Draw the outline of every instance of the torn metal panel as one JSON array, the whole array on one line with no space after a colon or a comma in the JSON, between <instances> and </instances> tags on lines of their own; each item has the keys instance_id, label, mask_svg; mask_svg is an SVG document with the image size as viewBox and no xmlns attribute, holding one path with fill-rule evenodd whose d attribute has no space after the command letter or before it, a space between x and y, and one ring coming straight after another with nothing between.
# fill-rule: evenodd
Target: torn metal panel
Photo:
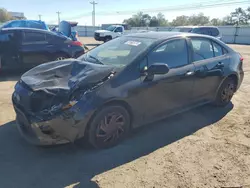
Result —
<instances>
[{"instance_id":1,"label":"torn metal panel","mask_svg":"<svg viewBox=\"0 0 250 188\"><path fill-rule=\"evenodd\" d=\"M93 113L93 106L89 105L90 99L86 97L98 87L111 78L114 74L114 67L89 63L73 59L70 59L62 61L57 61L41 65L32 69L24 74L16 85L13 95L13 104L16 111L19 131L31 142L38 144L38 142L43 145L64 143L68 142L72 142L83 135L88 121ZM26 121L21 120L26 119Z\"/></svg>"},{"instance_id":2,"label":"torn metal panel","mask_svg":"<svg viewBox=\"0 0 250 188\"><path fill-rule=\"evenodd\" d=\"M20 89L24 90L23 87L26 87L27 90L30 90L30 94L26 95L21 102L24 103L23 106L27 107L31 111L37 113L41 112L50 114L62 108L62 106L68 104L70 101L79 99L85 92L94 88L101 84L111 76L114 70L114 67L89 63L73 59L67 59L69 60L50 62L52 63L47 63L34 68L23 75L18 83L23 86L20 87L17 83L16 90Z\"/></svg>"}]
</instances>

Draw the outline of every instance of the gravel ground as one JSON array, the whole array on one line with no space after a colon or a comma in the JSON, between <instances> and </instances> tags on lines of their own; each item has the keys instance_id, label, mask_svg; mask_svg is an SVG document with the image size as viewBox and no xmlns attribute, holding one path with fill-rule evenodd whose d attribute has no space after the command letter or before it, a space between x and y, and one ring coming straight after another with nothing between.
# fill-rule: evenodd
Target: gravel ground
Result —
<instances>
[{"instance_id":1,"label":"gravel ground","mask_svg":"<svg viewBox=\"0 0 250 188\"><path fill-rule=\"evenodd\" d=\"M115 148L99 151L87 149L83 146L75 145L68 145L56 147L43 148L30 145L21 138L16 129L14 121L14 113L10 99L17 76L11 76L0 79L0 187L17 188L33 188L80 187L87 188L92 187L113 188L135 188L142 187L159 188L164 187L177 188L188 187L192 188L231 187L237 187L250 188L250 182L250 59L250 46L232 45L232 47L241 53L245 59L244 65L245 77L243 84L228 107L222 109L209 106L204 106L150 125L137 130L125 141ZM86 44L93 43L93 39L84 38L80 39Z\"/></svg>"}]
</instances>

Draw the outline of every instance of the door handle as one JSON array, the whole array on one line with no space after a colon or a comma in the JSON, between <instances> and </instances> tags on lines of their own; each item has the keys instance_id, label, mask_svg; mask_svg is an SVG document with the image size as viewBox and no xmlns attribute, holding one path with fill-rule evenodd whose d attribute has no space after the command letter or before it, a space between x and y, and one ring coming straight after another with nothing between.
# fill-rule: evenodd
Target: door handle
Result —
<instances>
[{"instance_id":1,"label":"door handle","mask_svg":"<svg viewBox=\"0 0 250 188\"><path fill-rule=\"evenodd\" d=\"M224 63L220 62L216 65L216 67L221 68L223 68L224 67Z\"/></svg>"},{"instance_id":2,"label":"door handle","mask_svg":"<svg viewBox=\"0 0 250 188\"><path fill-rule=\"evenodd\" d=\"M186 76L190 76L194 75L194 72L192 71L187 71L185 75Z\"/></svg>"}]
</instances>

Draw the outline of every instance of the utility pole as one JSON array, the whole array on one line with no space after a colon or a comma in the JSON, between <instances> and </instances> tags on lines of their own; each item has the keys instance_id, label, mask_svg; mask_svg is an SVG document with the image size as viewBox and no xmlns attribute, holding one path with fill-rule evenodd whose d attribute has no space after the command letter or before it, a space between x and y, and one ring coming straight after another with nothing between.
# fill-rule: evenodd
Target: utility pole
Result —
<instances>
[{"instance_id":1,"label":"utility pole","mask_svg":"<svg viewBox=\"0 0 250 188\"><path fill-rule=\"evenodd\" d=\"M59 12L55 12L58 14L58 27L60 23L60 16L61 12L57 11Z\"/></svg>"},{"instance_id":2,"label":"utility pole","mask_svg":"<svg viewBox=\"0 0 250 188\"><path fill-rule=\"evenodd\" d=\"M41 16L43 15L39 14L38 16L40 21L41 21Z\"/></svg>"},{"instance_id":3,"label":"utility pole","mask_svg":"<svg viewBox=\"0 0 250 188\"><path fill-rule=\"evenodd\" d=\"M89 3L93 5L92 18L92 25L95 26L95 5L98 4L98 2L97 4L94 0L91 2Z\"/></svg>"}]
</instances>

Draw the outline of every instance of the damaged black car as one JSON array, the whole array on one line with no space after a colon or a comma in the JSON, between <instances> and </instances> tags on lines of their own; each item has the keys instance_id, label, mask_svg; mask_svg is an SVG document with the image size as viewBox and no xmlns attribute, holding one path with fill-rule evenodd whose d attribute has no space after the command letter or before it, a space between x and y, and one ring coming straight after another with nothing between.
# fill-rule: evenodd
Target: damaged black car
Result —
<instances>
[{"instance_id":1,"label":"damaged black car","mask_svg":"<svg viewBox=\"0 0 250 188\"><path fill-rule=\"evenodd\" d=\"M84 137L92 145L97 148L107 148L115 145L125 138L130 130L139 126L191 108L210 103L220 106L226 106L229 102L240 85L244 75L242 68L243 58L236 52L222 42L212 37L193 34L151 32L133 34L114 39L91 50L77 59L70 59L52 62L40 65L25 73L17 83L12 98L14 108L16 112L17 127L22 135L30 142L37 145L49 145L73 142Z\"/></svg>"}]
</instances>

